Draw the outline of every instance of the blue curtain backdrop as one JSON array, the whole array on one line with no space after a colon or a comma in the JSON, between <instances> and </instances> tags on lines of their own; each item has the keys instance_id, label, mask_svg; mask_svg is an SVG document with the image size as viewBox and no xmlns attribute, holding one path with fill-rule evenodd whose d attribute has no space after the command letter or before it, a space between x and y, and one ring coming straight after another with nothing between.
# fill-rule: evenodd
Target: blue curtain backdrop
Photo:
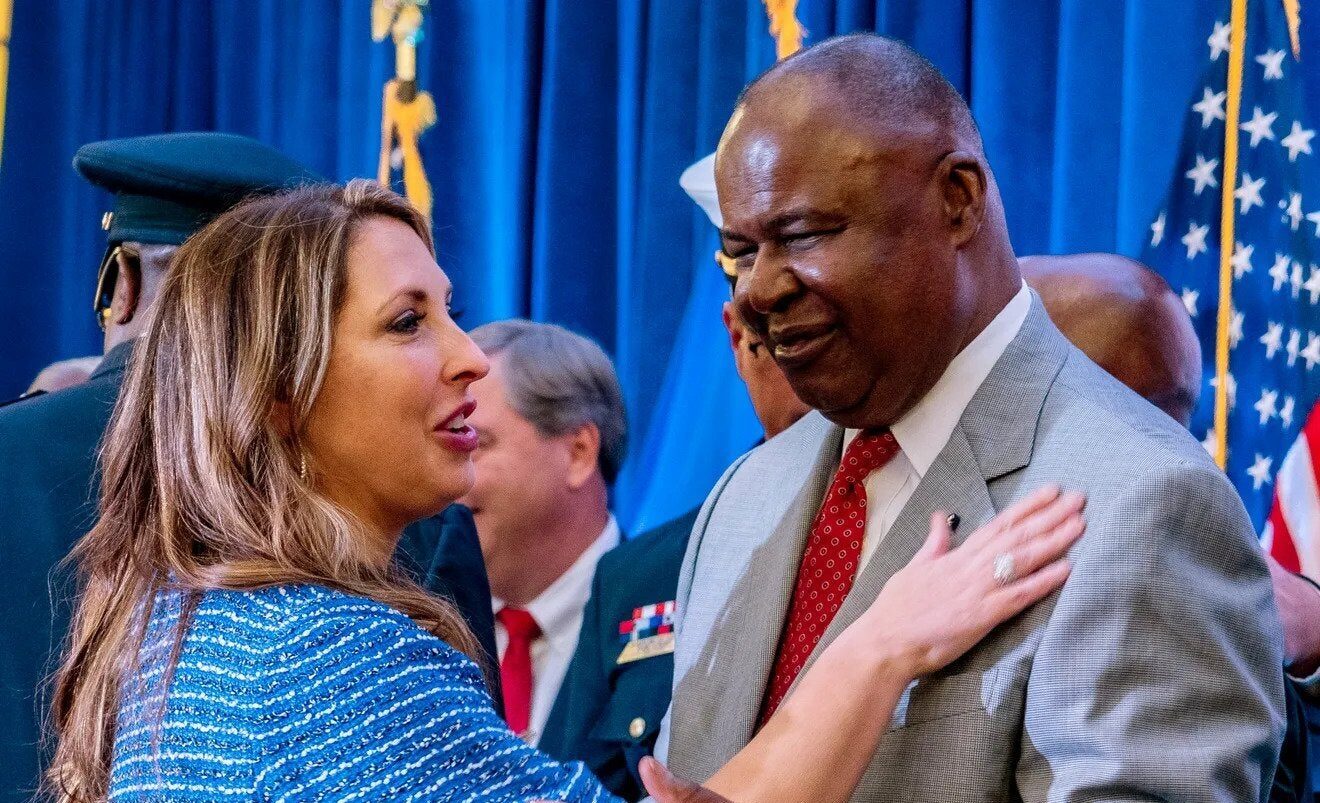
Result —
<instances>
[{"instance_id":1,"label":"blue curtain backdrop","mask_svg":"<svg viewBox=\"0 0 1320 803\"><path fill-rule=\"evenodd\" d=\"M470 324L516 315L559 322L598 339L616 359L631 414L633 456L615 492L620 518L633 533L699 502L724 466L757 436L732 370L718 317L725 290L711 263L714 231L676 185L682 168L713 149L740 86L774 60L761 0L432 0L419 57L420 82L436 97L440 122L421 142L435 193L435 223L441 262L453 276ZM100 350L89 303L101 244L98 220L108 200L84 185L68 166L78 144L97 139L174 130L227 130L260 138L337 180L374 173L382 83L392 71L392 47L370 41L369 0L17 0L13 24L9 101L0 191L0 397L16 396L40 367L53 360ZM1226 17L1227 0L801 0L799 12L812 41L837 33L871 29L903 38L933 60L971 101L1001 187L1018 253L1108 250L1134 255L1169 182L1187 99L1207 56L1205 39L1214 19ZM1303 2L1303 65L1320 59L1320 1ZM1312 106L1320 109L1320 75L1308 87Z\"/></svg>"}]
</instances>

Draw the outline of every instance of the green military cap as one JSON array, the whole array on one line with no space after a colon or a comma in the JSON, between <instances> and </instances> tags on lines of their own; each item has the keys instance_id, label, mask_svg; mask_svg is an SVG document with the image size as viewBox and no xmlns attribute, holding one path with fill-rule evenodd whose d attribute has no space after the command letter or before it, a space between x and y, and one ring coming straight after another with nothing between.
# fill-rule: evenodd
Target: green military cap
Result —
<instances>
[{"instance_id":1,"label":"green military cap","mask_svg":"<svg viewBox=\"0 0 1320 803\"><path fill-rule=\"evenodd\" d=\"M74 157L74 168L87 180L116 194L115 208L103 222L111 243L130 241L177 246L217 215L249 195L280 190L323 180L303 166L269 146L240 135L210 132L164 134L102 141L81 146Z\"/></svg>"},{"instance_id":2,"label":"green military cap","mask_svg":"<svg viewBox=\"0 0 1320 803\"><path fill-rule=\"evenodd\" d=\"M126 241L177 246L215 217L250 195L274 192L325 180L275 149L242 135L212 132L195 132L154 135L101 141L82 146L75 154L73 166L82 177L115 194L114 208L102 216L102 228L107 231L109 244L99 272L95 307L99 320L113 293L115 248Z\"/></svg>"}]
</instances>

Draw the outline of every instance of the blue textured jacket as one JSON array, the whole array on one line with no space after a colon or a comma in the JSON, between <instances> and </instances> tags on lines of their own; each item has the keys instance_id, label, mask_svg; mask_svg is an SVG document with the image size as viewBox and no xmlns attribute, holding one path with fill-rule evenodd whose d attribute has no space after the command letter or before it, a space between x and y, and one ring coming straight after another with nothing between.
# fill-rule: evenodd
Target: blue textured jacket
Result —
<instances>
[{"instance_id":1,"label":"blue textured jacket","mask_svg":"<svg viewBox=\"0 0 1320 803\"><path fill-rule=\"evenodd\" d=\"M162 591L151 614L135 674L122 690L111 776L111 801L321 800L524 801L539 798L578 802L615 800L581 764L558 764L517 739L495 713L478 669L471 661L387 605L316 586L281 586L253 592L207 592L197 603L171 675L167 671L184 602L180 592Z\"/></svg>"},{"instance_id":2,"label":"blue textured jacket","mask_svg":"<svg viewBox=\"0 0 1320 803\"><path fill-rule=\"evenodd\" d=\"M96 451L116 401L134 343L123 343L108 353L90 380L83 385L0 407L0 508L7 513L0 521L0 553L6 557L0 589L0 641L5 647L0 663L0 803L27 803L37 789L40 769L48 757L41 748L41 717L49 702L37 694L43 679L54 669L59 646L67 630L74 588L72 575L62 563L74 542L90 528L96 517L97 478ZM453 599L489 655L494 655L494 630L489 588L471 512L455 504L438 516L411 525L403 534L395 555L428 591ZM496 674L487 678L499 700Z\"/></svg>"}]
</instances>

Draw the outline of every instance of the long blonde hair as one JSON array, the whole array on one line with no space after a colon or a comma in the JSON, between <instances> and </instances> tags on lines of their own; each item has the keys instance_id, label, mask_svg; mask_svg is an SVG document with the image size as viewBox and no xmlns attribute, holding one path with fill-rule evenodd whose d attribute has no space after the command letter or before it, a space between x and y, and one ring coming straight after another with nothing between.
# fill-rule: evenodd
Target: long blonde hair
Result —
<instances>
[{"instance_id":1,"label":"long blonde hair","mask_svg":"<svg viewBox=\"0 0 1320 803\"><path fill-rule=\"evenodd\" d=\"M306 481L299 433L324 381L330 356L332 323L345 295L347 250L356 225L370 216L386 216L405 222L434 251L427 223L406 200L372 182L356 180L346 186L320 185L247 201L216 219L181 247L161 291L149 330L138 344L103 445L100 519L73 550L81 585L67 652L56 676L52 716L58 744L46 785L55 796L76 802L106 799L121 686L133 673L153 599L165 587L184 593L185 611L175 635L175 659L194 606L205 590L247 590L287 583L316 583L391 605L471 657L480 654L474 638L452 604L429 595L395 569L373 562L363 527Z\"/></svg>"}]
</instances>

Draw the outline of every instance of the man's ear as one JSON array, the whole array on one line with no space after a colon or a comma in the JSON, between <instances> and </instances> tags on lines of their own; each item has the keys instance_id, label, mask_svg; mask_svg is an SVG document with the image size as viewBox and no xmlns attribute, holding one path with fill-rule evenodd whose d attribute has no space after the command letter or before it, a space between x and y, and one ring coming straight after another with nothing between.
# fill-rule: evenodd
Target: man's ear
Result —
<instances>
[{"instance_id":1,"label":"man's ear","mask_svg":"<svg viewBox=\"0 0 1320 803\"><path fill-rule=\"evenodd\" d=\"M116 268L117 273L110 308L110 322L121 326L130 323L139 310L142 295L143 279L140 258L134 253L121 247L115 252Z\"/></svg>"},{"instance_id":2,"label":"man's ear","mask_svg":"<svg viewBox=\"0 0 1320 803\"><path fill-rule=\"evenodd\" d=\"M599 469L599 458L601 446L600 430L593 423L586 423L568 435L569 461L567 481L571 489L577 490L583 487Z\"/></svg>"},{"instance_id":3,"label":"man's ear","mask_svg":"<svg viewBox=\"0 0 1320 803\"><path fill-rule=\"evenodd\" d=\"M937 171L937 177L942 187L945 213L954 247L961 248L971 241L982 225L985 215L989 178L981 161L972 154L962 151L956 151L944 157Z\"/></svg>"},{"instance_id":4,"label":"man's ear","mask_svg":"<svg viewBox=\"0 0 1320 803\"><path fill-rule=\"evenodd\" d=\"M745 335L745 331L730 301L725 301L722 306L722 319L728 335L730 347L736 355L740 348Z\"/></svg>"}]
</instances>

